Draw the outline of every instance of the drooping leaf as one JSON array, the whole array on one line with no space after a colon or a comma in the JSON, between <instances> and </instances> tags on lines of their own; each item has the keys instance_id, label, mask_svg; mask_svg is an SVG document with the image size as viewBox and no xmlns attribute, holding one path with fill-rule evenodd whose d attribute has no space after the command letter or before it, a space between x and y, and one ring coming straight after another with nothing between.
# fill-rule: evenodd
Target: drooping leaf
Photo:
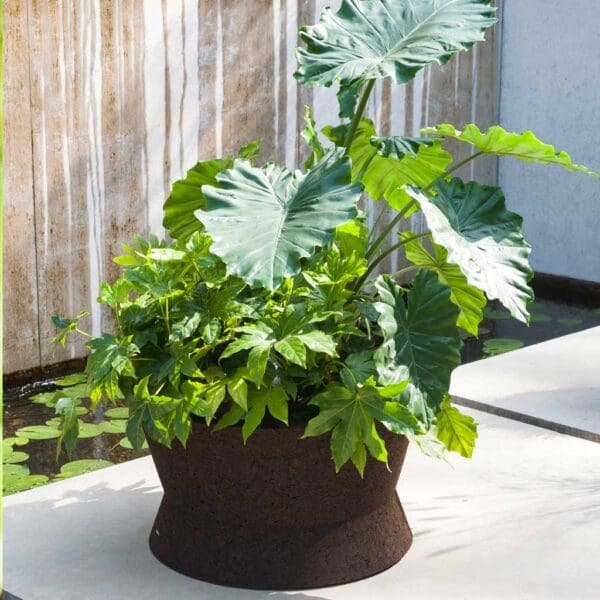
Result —
<instances>
[{"instance_id":1,"label":"drooping leaf","mask_svg":"<svg viewBox=\"0 0 600 600\"><path fill-rule=\"evenodd\" d=\"M460 412L458 409L451 405L449 397L447 395L442 403L441 409L437 416L437 434L438 438L448 450L456 452L462 456L467 458L471 458L477 436L477 425L473 418Z\"/></svg>"},{"instance_id":2,"label":"drooping leaf","mask_svg":"<svg viewBox=\"0 0 600 600\"><path fill-rule=\"evenodd\" d=\"M205 207L205 200L202 190L202 185L216 185L216 178L217 174L233 165L233 157L198 162L193 168L188 171L186 177L173 183L171 193L164 205L164 212L163 225L174 239L187 239L196 231L201 229L202 225L194 215L195 211Z\"/></svg>"},{"instance_id":3,"label":"drooping leaf","mask_svg":"<svg viewBox=\"0 0 600 600\"><path fill-rule=\"evenodd\" d=\"M340 150L333 150L307 174L293 174L285 168L270 164L262 169L254 168L244 161L236 161L234 167L216 176L220 187L204 186L203 191L206 198L206 210L197 211L196 215L205 226L213 241L211 250L225 261L229 273L237 275L249 284L275 290L285 278L300 272L300 259L310 256L317 246L323 246L330 242L336 227L357 215L356 204L360 195L360 187L350 184L350 163Z\"/></svg>"},{"instance_id":4,"label":"drooping leaf","mask_svg":"<svg viewBox=\"0 0 600 600\"><path fill-rule=\"evenodd\" d=\"M553 146L545 143L538 139L533 132L527 131L520 133L509 132L499 126L492 126L484 133L474 124L466 125L462 131L457 129L452 124L442 124L437 126L423 129L423 133L432 134L455 139L471 144L480 152L503 156L510 156L526 162L531 162L546 165L556 165L571 171L576 171L600 179L600 174L593 172L584 166L573 163L571 157L564 151L557 152Z\"/></svg>"},{"instance_id":5,"label":"drooping leaf","mask_svg":"<svg viewBox=\"0 0 600 600\"><path fill-rule=\"evenodd\" d=\"M248 401L249 409L242 427L242 432L244 443L246 443L248 439L261 423L264 417L267 407L272 417L288 425L288 400L286 392L282 386L277 386L267 390L250 393Z\"/></svg>"},{"instance_id":6,"label":"drooping leaf","mask_svg":"<svg viewBox=\"0 0 600 600\"><path fill-rule=\"evenodd\" d=\"M374 305L380 316L378 322L383 334L384 342L374 355L378 371L387 372L399 369L404 377L403 368L408 368L411 380L417 388L426 394L428 403L433 407L438 407L449 388L451 371L459 364L461 342L456 326L459 310L450 298L451 289L439 281L435 273L421 269L416 276L410 290L406 293L389 277L379 276L375 285L380 299Z\"/></svg>"},{"instance_id":7,"label":"drooping leaf","mask_svg":"<svg viewBox=\"0 0 600 600\"><path fill-rule=\"evenodd\" d=\"M449 181L439 180L433 187L433 195L426 194L414 188L407 188L407 193L418 202L425 216L435 242L448 251L448 262L457 264L470 284L484 291L490 300L497 299L507 308L514 317L524 322L528 321L527 303L533 299L533 293L528 284L533 275L528 259L530 248L522 234L522 218L506 209L504 196L500 188L485 186L472 182L466 184L457 177Z\"/></svg>"},{"instance_id":8,"label":"drooping leaf","mask_svg":"<svg viewBox=\"0 0 600 600\"><path fill-rule=\"evenodd\" d=\"M467 49L476 42L484 39L484 30L495 23L494 10L489 0L349 0L343 0L339 12L333 13L330 8L324 9L319 24L301 28L300 35L308 47L297 50L299 66L294 76L304 84L330 86L337 81L345 88L370 80L391 77L398 84L411 80L419 70L431 63L444 64L456 52Z\"/></svg>"},{"instance_id":9,"label":"drooping leaf","mask_svg":"<svg viewBox=\"0 0 600 600\"><path fill-rule=\"evenodd\" d=\"M308 422L303 437L314 437L332 431L331 442L331 452L337 472L348 460L352 460L362 476L366 461L362 455L365 446L373 457L382 462L387 462L387 451L384 442L377 432L374 421L401 421L405 416L413 420L403 423L408 429L417 424L413 417L406 412L399 416L389 409L394 404L383 399L375 387L368 385L360 385L351 390L343 385L335 383L328 385L325 391L313 398L309 403L320 408L319 414Z\"/></svg>"},{"instance_id":10,"label":"drooping leaf","mask_svg":"<svg viewBox=\"0 0 600 600\"><path fill-rule=\"evenodd\" d=\"M447 250L433 242L433 254L427 251L418 239L412 239L403 246L408 260L416 265L433 271L437 274L440 281L451 288L451 299L461 310L456 324L475 336L478 334L479 324L483 317L483 310L486 304L485 295L477 288L471 286L457 265L447 261ZM409 240L413 234L407 232L402 234L403 240Z\"/></svg>"},{"instance_id":11,"label":"drooping leaf","mask_svg":"<svg viewBox=\"0 0 600 600\"><path fill-rule=\"evenodd\" d=\"M352 181L361 181L369 195L376 201L384 197L393 209L402 210L410 200L403 188L408 184L425 188L446 172L452 161L451 155L442 148L441 140L433 140L431 144L419 144L414 153L405 152L401 158L392 155L382 156L370 141L378 140L373 122L365 118L361 118L349 152L352 162ZM344 124L336 127L326 127L322 130L326 136L339 146L343 145L348 126Z\"/></svg>"}]
</instances>

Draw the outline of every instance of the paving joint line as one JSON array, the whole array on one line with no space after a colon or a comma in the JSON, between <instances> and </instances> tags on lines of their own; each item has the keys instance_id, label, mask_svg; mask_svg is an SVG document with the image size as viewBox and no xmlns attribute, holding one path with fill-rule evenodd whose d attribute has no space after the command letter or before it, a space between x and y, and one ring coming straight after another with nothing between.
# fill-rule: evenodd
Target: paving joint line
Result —
<instances>
[{"instance_id":1,"label":"paving joint line","mask_svg":"<svg viewBox=\"0 0 600 600\"><path fill-rule=\"evenodd\" d=\"M516 411L491 405L489 404L453 395L451 400L456 404L512 420L518 421L533 426L593 442L600 443L600 434L558 423Z\"/></svg>"}]
</instances>

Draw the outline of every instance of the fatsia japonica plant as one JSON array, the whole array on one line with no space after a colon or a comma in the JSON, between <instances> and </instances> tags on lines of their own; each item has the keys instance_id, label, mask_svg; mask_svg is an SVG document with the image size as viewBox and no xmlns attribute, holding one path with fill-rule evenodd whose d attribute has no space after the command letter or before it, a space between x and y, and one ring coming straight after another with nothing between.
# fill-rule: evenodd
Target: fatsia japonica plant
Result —
<instances>
[{"instance_id":1,"label":"fatsia japonica plant","mask_svg":"<svg viewBox=\"0 0 600 600\"><path fill-rule=\"evenodd\" d=\"M483 132L473 123L460 129L448 124L424 128L422 137L380 136L364 112L376 81L386 78L403 85L431 63L445 64L456 52L468 50L496 20L490 0L343 0L337 13L325 8L319 23L299 30L305 47L298 49L297 81L308 86L337 86L342 124L323 127L321 137L308 110L304 134L310 153L303 173L270 163L257 165L258 142L248 144L238 154L199 162L174 187L164 206L164 224L172 241L139 238L115 261L125 269L116 282L103 284L99 301L112 309L118 330L90 340L84 388L94 410L98 404L125 403L129 411L127 435L134 448L141 448L145 434L168 446L176 440L185 445L193 424L203 420L213 431L237 425L245 443L259 426L304 425L304 437L329 435L336 471L350 460L362 475L369 455L380 462L388 461L381 427L415 440L426 452L441 456L445 448L470 457L477 434L475 421L452 406L448 392L452 371L460 361L461 331L476 336L487 300L497 300L518 320L528 322L527 304L532 300L530 248L522 235L522 218L507 209L501 189L452 176L466 162L488 153L596 175L529 133L511 133L496 125ZM61 417L62 440L70 450L78 437L77 394L57 391L55 408ZM457 140L475 148L467 160L455 165L444 141ZM378 267L389 254L398 252L407 266L398 274L378 274ZM368 229L366 213L392 210L396 215L385 227ZM424 232L410 232L411 217L420 211L427 226ZM77 319L62 320L59 341L78 328ZM402 219L406 221L399 236L391 234Z\"/></svg>"}]
</instances>

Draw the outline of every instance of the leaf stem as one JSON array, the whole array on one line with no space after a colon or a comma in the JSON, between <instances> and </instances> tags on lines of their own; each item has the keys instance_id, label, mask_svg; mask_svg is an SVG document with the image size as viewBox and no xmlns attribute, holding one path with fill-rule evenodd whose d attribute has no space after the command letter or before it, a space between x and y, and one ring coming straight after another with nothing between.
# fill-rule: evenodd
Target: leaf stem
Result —
<instances>
[{"instance_id":1,"label":"leaf stem","mask_svg":"<svg viewBox=\"0 0 600 600\"><path fill-rule=\"evenodd\" d=\"M388 235L396 225L416 203L416 200L411 200L396 216L385 228L382 232L369 248L365 256L368 261L377 251L384 242Z\"/></svg>"},{"instance_id":2,"label":"leaf stem","mask_svg":"<svg viewBox=\"0 0 600 600\"><path fill-rule=\"evenodd\" d=\"M484 154L482 150L471 155L458 163L451 168L446 171L437 179L431 182L428 186L423 189L423 193L427 193L433 186L438 179L444 179L452 174L459 169L473 160Z\"/></svg>"},{"instance_id":3,"label":"leaf stem","mask_svg":"<svg viewBox=\"0 0 600 600\"><path fill-rule=\"evenodd\" d=\"M366 107L367 102L374 86L376 80L372 79L366 84L355 113L352 119L345 141L346 155L348 153L355 135L359 122Z\"/></svg>"},{"instance_id":4,"label":"leaf stem","mask_svg":"<svg viewBox=\"0 0 600 600\"><path fill-rule=\"evenodd\" d=\"M409 242L423 238L431 235L430 230L404 239L393 245L380 255L369 265L367 270L358 281L355 288L356 291L360 290L366 281L377 265L383 261L388 256Z\"/></svg>"},{"instance_id":5,"label":"leaf stem","mask_svg":"<svg viewBox=\"0 0 600 600\"><path fill-rule=\"evenodd\" d=\"M387 209L387 205L384 205L376 219L372 227L371 231L369 235L369 240L371 240L374 235L377 228L384 214L386 213Z\"/></svg>"}]
</instances>

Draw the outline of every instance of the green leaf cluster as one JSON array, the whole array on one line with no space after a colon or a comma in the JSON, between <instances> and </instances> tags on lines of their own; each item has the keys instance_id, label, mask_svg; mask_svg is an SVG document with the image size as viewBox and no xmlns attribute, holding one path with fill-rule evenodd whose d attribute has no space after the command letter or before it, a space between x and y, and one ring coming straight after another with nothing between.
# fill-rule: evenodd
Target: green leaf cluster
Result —
<instances>
[{"instance_id":1,"label":"green leaf cluster","mask_svg":"<svg viewBox=\"0 0 600 600\"><path fill-rule=\"evenodd\" d=\"M452 371L460 363L461 331L476 336L488 300L498 300L514 317L528 323L532 272L521 217L508 210L501 189L451 177L459 167L485 153L556 166L598 176L527 132L518 134L494 126L484 133L472 124L459 131L448 123L422 131L424 137L382 136L364 113L376 80L387 78L402 85L431 63L443 64L478 41L496 20L490 0L343 0L337 13L325 8L319 24L302 28L296 79L308 86L337 86L343 124L319 129L308 108L303 136L309 151L303 172L270 163L259 164L260 142L251 142L233 156L200 161L174 187L164 206L164 223L172 241L137 237L115 261L124 268L118 280L102 285L99 301L115 315L116 330L91 338L85 378L66 382L58 393L42 398L58 413L50 429L69 450L86 429L78 417L83 402L94 409L100 401L116 416L106 428L127 434L121 445L140 449L148 436L168 446L186 442L195 426L237 427L245 444L259 426L305 425L304 437L329 435L336 470L351 462L362 475L369 457L385 463L388 456L381 428L412 439L425 453L442 457L444 448L471 457L477 433L473 419L452 408L448 394ZM470 143L477 152L457 165L444 145L446 138ZM378 202L395 216L386 226L368 230L366 218ZM59 344L78 331L83 312L74 319L57 319ZM394 253L405 266L398 274L378 274L382 260ZM409 217L421 213L424 231L411 231Z\"/></svg>"}]
</instances>

